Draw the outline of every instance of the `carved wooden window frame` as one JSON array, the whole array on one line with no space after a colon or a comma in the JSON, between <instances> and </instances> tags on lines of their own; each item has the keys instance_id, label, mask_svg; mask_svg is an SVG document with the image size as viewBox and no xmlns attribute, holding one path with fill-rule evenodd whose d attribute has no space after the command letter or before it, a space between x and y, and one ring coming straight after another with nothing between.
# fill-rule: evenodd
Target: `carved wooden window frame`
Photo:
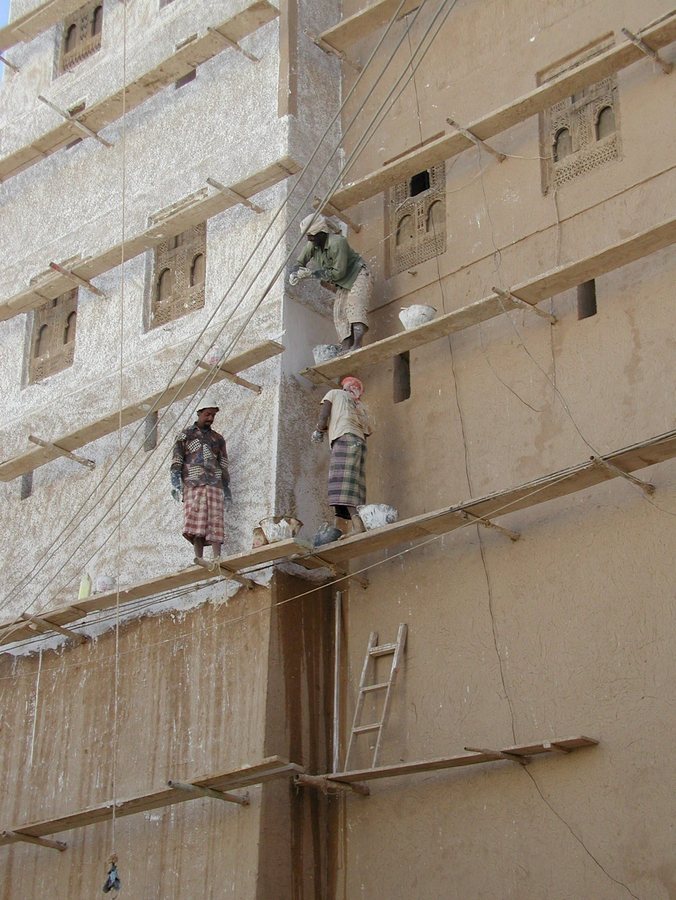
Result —
<instances>
[{"instance_id":1,"label":"carved wooden window frame","mask_svg":"<svg viewBox=\"0 0 676 900\"><path fill-rule=\"evenodd\" d=\"M204 306L207 258L206 251L206 222L202 222L183 232L158 244L154 252L150 290L149 319L148 325L151 329L168 323ZM200 271L195 279L196 262L200 256L204 262L197 266ZM167 293L162 297L160 293L161 284L167 284Z\"/></svg>"},{"instance_id":2,"label":"carved wooden window frame","mask_svg":"<svg viewBox=\"0 0 676 900\"><path fill-rule=\"evenodd\" d=\"M103 27L104 5L103 0L91 0L64 20L62 25L58 66L59 74L69 71L85 59L100 50ZM72 47L68 48L69 35L74 35L74 41Z\"/></svg>"},{"instance_id":3,"label":"carved wooden window frame","mask_svg":"<svg viewBox=\"0 0 676 900\"><path fill-rule=\"evenodd\" d=\"M621 159L620 117L619 110L618 83L616 73L596 83L587 86L577 93L560 101L540 114L540 141L542 160L542 189L545 194L551 190L555 190L607 164ZM614 46L614 41L611 34L538 73L537 84L544 84ZM611 109L614 118L615 130L603 137L598 136L598 121L605 109ZM565 131L570 137L570 152L557 159L557 138Z\"/></svg>"},{"instance_id":4,"label":"carved wooden window frame","mask_svg":"<svg viewBox=\"0 0 676 900\"><path fill-rule=\"evenodd\" d=\"M31 328L28 367L28 384L36 383L71 366L74 360L77 325L78 288L74 288L34 311Z\"/></svg>"},{"instance_id":5,"label":"carved wooden window frame","mask_svg":"<svg viewBox=\"0 0 676 900\"><path fill-rule=\"evenodd\" d=\"M392 187L385 193L386 253L386 266L388 278L444 253L447 247L445 161L428 169L430 187L426 190L411 196L411 184L415 177ZM436 204L441 204L441 211L430 228L430 217ZM410 216L409 238L402 237L402 229Z\"/></svg>"}]
</instances>

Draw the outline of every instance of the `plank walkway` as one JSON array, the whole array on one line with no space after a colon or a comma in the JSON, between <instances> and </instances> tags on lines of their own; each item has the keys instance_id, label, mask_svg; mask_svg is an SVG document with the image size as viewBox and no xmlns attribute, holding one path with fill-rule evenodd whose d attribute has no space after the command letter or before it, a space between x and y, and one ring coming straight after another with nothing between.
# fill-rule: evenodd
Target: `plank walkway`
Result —
<instances>
[{"instance_id":1,"label":"plank walkway","mask_svg":"<svg viewBox=\"0 0 676 900\"><path fill-rule=\"evenodd\" d=\"M74 829L106 822L112 818L113 800L61 816L18 825L0 832L0 846L25 841L33 844L32 839L40 839ZM221 773L198 777L188 783L197 787L220 792L229 791L264 783L280 777L287 777L303 772L303 768L279 756L270 756L257 764ZM118 801L114 804L116 818L140 813L196 799L200 796L174 787L173 786ZM53 849L66 849L62 846Z\"/></svg>"},{"instance_id":2,"label":"plank walkway","mask_svg":"<svg viewBox=\"0 0 676 900\"><path fill-rule=\"evenodd\" d=\"M301 166L290 157L286 156L238 182L227 186L226 191L207 187L176 203L166 211L155 215L156 223L135 237L110 247L99 255L61 264L80 278L88 281L155 247L158 243L243 202L241 198L249 198L300 171ZM29 286L15 295L0 302L0 322L38 307L72 289L73 280L49 267L44 273L31 280Z\"/></svg>"},{"instance_id":3,"label":"plank walkway","mask_svg":"<svg viewBox=\"0 0 676 900\"><path fill-rule=\"evenodd\" d=\"M482 140L486 141L537 114L563 99L608 76L646 58L633 42L626 40L493 112L472 122L462 123L464 128ZM476 145L461 132L454 131L412 151L392 162L337 190L327 201L340 211L344 211L419 173ZM638 32L644 42L657 51L676 41L676 11L672 11L657 22Z\"/></svg>"},{"instance_id":4,"label":"plank walkway","mask_svg":"<svg viewBox=\"0 0 676 900\"><path fill-rule=\"evenodd\" d=\"M304 369L300 374L315 384L333 382L345 375L382 362L387 359L503 314L523 307L508 299L502 299L493 292L480 300L437 318L416 328L393 335L325 363ZM676 242L676 218L672 218L579 260L565 264L510 288L513 294L532 306L557 294L665 248Z\"/></svg>"},{"instance_id":5,"label":"plank walkway","mask_svg":"<svg viewBox=\"0 0 676 900\"><path fill-rule=\"evenodd\" d=\"M59 448L72 452L108 434L116 432L121 423L123 427L145 418L148 413L190 396L200 389L207 374L205 370L200 369L197 373L174 383L168 387L107 415L68 434L49 439L52 446L36 448L0 463L0 481L9 481L60 457ZM230 357L209 378L211 383L216 383L283 352L284 346L274 341L265 341L235 356Z\"/></svg>"},{"instance_id":6,"label":"plank walkway","mask_svg":"<svg viewBox=\"0 0 676 900\"><path fill-rule=\"evenodd\" d=\"M0 182L5 181L65 147L77 138L87 137L73 122L78 122L95 133L130 112L141 104L212 58L231 47L230 41L236 43L278 16L280 11L266 0L256 0L238 14L223 21L214 28L207 29L201 36L194 35L181 45L175 52L153 68L138 76L121 89L74 116L72 120L64 120L56 127L0 160Z\"/></svg>"}]
</instances>

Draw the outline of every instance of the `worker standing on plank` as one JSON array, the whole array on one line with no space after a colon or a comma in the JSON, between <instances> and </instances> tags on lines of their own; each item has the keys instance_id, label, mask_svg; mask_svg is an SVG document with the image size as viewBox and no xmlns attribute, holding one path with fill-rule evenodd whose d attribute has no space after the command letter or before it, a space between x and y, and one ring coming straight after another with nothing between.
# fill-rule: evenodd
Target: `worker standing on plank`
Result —
<instances>
[{"instance_id":1,"label":"worker standing on plank","mask_svg":"<svg viewBox=\"0 0 676 900\"><path fill-rule=\"evenodd\" d=\"M365 466L366 460L366 439L372 432L368 411L361 399L364 390L362 382L357 377L347 376L341 380L341 389L330 390L323 398L316 430L312 433L312 441L318 443L323 441L324 435L328 431L331 452L328 481L328 501L335 513L334 526L320 529L314 540L315 546L337 540L345 535L340 525L346 521L351 521L350 535L364 532L365 528L356 508L366 502Z\"/></svg>"},{"instance_id":2,"label":"worker standing on plank","mask_svg":"<svg viewBox=\"0 0 676 900\"><path fill-rule=\"evenodd\" d=\"M336 224L319 213L308 215L301 223L301 233L307 237L307 243L298 259L298 265L293 268L289 276L289 282L294 286L301 279L311 277L319 279L325 287L337 290L333 308L334 323L343 353L359 349L368 326L368 314L373 286L371 273L364 259L352 249Z\"/></svg>"},{"instance_id":3,"label":"worker standing on plank","mask_svg":"<svg viewBox=\"0 0 676 900\"><path fill-rule=\"evenodd\" d=\"M178 435L174 444L170 469L172 497L179 503L183 499L184 519L183 535L193 546L196 559L202 559L205 543L211 546L214 559L219 559L224 538L224 510L231 502L226 444L223 436L211 428L219 406L206 405L197 410L197 421Z\"/></svg>"}]
</instances>

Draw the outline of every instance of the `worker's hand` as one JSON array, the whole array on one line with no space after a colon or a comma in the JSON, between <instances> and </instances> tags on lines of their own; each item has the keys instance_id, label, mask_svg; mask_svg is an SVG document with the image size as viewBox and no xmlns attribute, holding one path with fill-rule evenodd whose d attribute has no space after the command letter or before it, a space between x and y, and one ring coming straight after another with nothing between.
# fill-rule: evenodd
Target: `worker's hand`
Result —
<instances>
[{"instance_id":1,"label":"worker's hand","mask_svg":"<svg viewBox=\"0 0 676 900\"><path fill-rule=\"evenodd\" d=\"M300 266L291 271L289 275L289 283L293 286L297 285L300 280L310 277L312 273L307 267Z\"/></svg>"},{"instance_id":2,"label":"worker's hand","mask_svg":"<svg viewBox=\"0 0 676 900\"><path fill-rule=\"evenodd\" d=\"M311 272L311 276L321 281L324 280L328 280L328 271L324 268L318 268Z\"/></svg>"},{"instance_id":3,"label":"worker's hand","mask_svg":"<svg viewBox=\"0 0 676 900\"><path fill-rule=\"evenodd\" d=\"M182 493L181 489L176 487L171 487L171 496L175 501L180 503L182 500Z\"/></svg>"},{"instance_id":4,"label":"worker's hand","mask_svg":"<svg viewBox=\"0 0 676 900\"><path fill-rule=\"evenodd\" d=\"M325 432L316 429L311 436L311 441L314 443L322 443L324 439Z\"/></svg>"},{"instance_id":5,"label":"worker's hand","mask_svg":"<svg viewBox=\"0 0 676 900\"><path fill-rule=\"evenodd\" d=\"M230 509L233 503L231 490L229 485L225 485L223 488L224 509Z\"/></svg>"}]
</instances>

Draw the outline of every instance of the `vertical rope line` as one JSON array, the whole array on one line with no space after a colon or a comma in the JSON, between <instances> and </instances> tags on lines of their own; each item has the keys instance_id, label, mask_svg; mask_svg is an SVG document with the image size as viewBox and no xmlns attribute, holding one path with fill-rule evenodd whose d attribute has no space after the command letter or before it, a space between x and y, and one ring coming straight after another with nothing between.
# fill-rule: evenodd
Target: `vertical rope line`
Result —
<instances>
[{"instance_id":1,"label":"vertical rope line","mask_svg":"<svg viewBox=\"0 0 676 900\"><path fill-rule=\"evenodd\" d=\"M123 1L122 82L121 174L121 280L119 326L119 373L118 386L119 390L118 435L118 455L119 478L122 473L122 423L124 367L124 332L126 221L126 83L127 57L127 6ZM117 517L118 521L116 563L116 587L114 653L112 753L111 768L112 816L111 839L111 855L116 855L116 837L117 779L119 710L120 651L120 579L122 550L121 545L122 534L121 491L117 498Z\"/></svg>"},{"instance_id":2,"label":"vertical rope line","mask_svg":"<svg viewBox=\"0 0 676 900\"><path fill-rule=\"evenodd\" d=\"M34 754L34 747L36 731L40 685L43 653L42 648L40 648L39 652L38 667L36 679L35 696L34 700L33 721L29 757L28 766L32 766Z\"/></svg>"}]
</instances>

